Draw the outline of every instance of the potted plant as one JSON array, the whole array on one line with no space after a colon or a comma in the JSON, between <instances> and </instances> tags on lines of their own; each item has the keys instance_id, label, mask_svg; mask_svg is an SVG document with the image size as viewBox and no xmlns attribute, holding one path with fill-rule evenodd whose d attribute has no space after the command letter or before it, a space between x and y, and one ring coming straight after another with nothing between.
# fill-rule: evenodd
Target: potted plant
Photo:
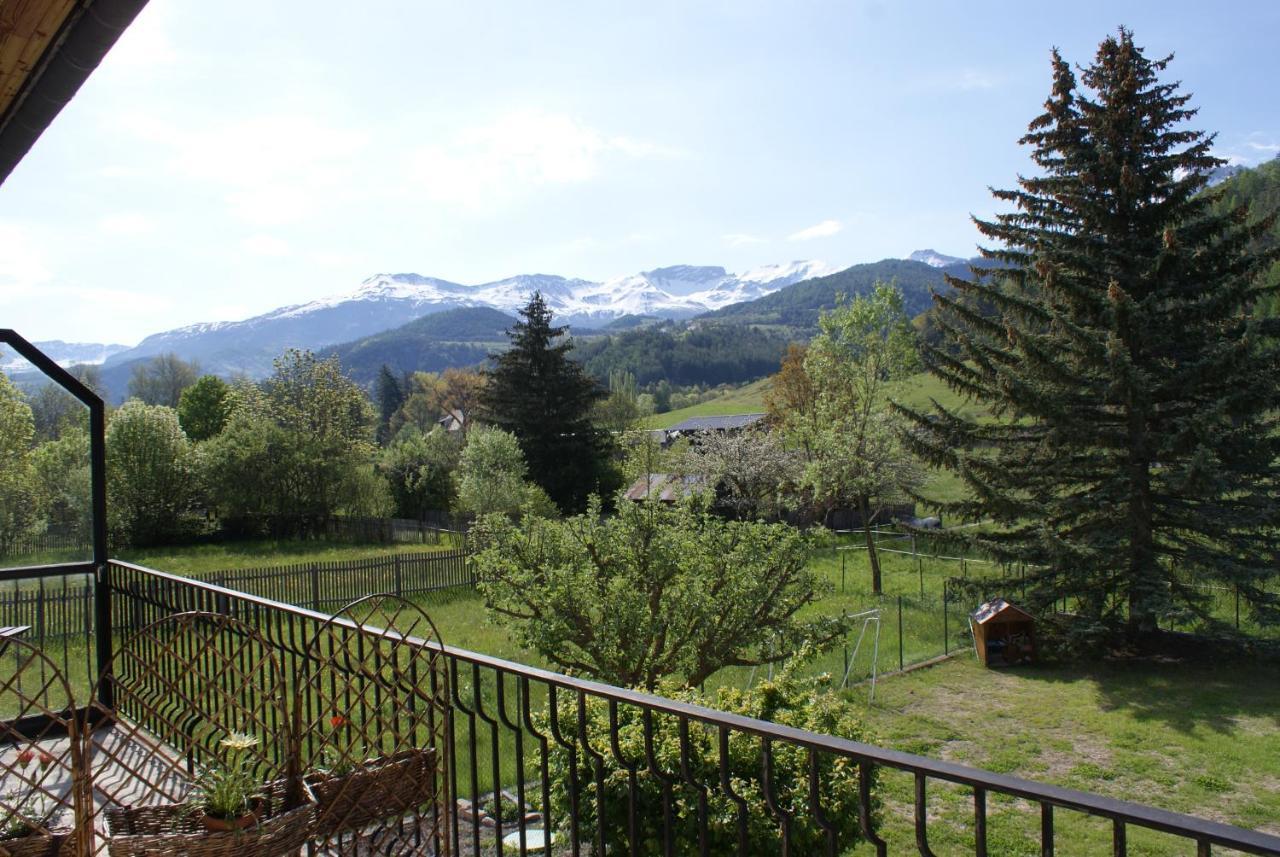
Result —
<instances>
[{"instance_id":1,"label":"potted plant","mask_svg":"<svg viewBox=\"0 0 1280 857\"><path fill-rule=\"evenodd\" d=\"M202 823L209 831L239 831L257 824L265 798L262 785L255 777L249 763L248 752L258 745L258 738L244 733L232 732L218 743L226 750L225 764L210 766L197 780L194 807L200 809Z\"/></svg>"},{"instance_id":2,"label":"potted plant","mask_svg":"<svg viewBox=\"0 0 1280 857\"><path fill-rule=\"evenodd\" d=\"M251 751L259 745L258 737L233 731L219 741L223 757L218 763L207 766L197 778L189 798L181 803L132 807L108 807L109 849L112 857L152 857L159 854L180 854L186 857L231 857L237 855L268 857L295 853L310 838L315 822L315 803L304 784L282 780L263 782L256 776Z\"/></svg>"},{"instance_id":3,"label":"potted plant","mask_svg":"<svg viewBox=\"0 0 1280 857\"><path fill-rule=\"evenodd\" d=\"M436 752L434 748L414 748L387 755L372 753L349 718L341 713L336 713L328 718L328 731L323 735L319 764L305 779L316 799L319 831L325 834L362 828L375 822L408 814L433 803L436 796Z\"/></svg>"},{"instance_id":4,"label":"potted plant","mask_svg":"<svg viewBox=\"0 0 1280 857\"><path fill-rule=\"evenodd\" d=\"M41 786L46 773L56 760L48 752L31 747L20 751L15 758L16 766L26 784L13 789L4 795L7 814L0 822L0 853L14 857L22 857L68 853L71 845L70 830L52 830L55 818L64 807L44 792ZM27 771L35 762L38 766L33 778L28 778Z\"/></svg>"}]
</instances>

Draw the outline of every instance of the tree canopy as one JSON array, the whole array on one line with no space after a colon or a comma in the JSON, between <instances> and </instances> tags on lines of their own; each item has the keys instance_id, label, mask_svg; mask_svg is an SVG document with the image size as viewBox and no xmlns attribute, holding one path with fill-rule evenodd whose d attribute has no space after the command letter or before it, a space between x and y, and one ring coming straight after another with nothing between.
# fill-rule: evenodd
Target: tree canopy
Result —
<instances>
[{"instance_id":1,"label":"tree canopy","mask_svg":"<svg viewBox=\"0 0 1280 857\"><path fill-rule=\"evenodd\" d=\"M1280 619L1273 588L1280 517L1276 464L1280 446L1280 357L1273 323L1258 320L1251 308L1270 291L1261 279L1278 251L1259 247L1270 220L1250 219L1244 209L1215 210L1218 193L1206 191L1206 173L1220 163L1210 152L1212 138L1185 126L1194 113L1176 84L1162 81L1169 59L1150 60L1124 29L1101 43L1094 60L1080 75L1055 51L1051 96L1023 139L1040 171L994 196L1014 209L976 225L995 244L982 253L992 264L952 283L961 292L994 308L994 318L975 312L969 303L940 296L942 328L957 348L925 347L927 366L953 389L987 405L1000 422L978 422L936 406L931 413L914 413L913 445L930 460L958 472L971 496L943 506L962 518L994 520L996 528L971 540L1002 560L1026 562L1030 597L1038 605L1073 596L1073 609L1101 633L1125 628L1131 637L1153 629L1163 616L1193 614L1208 620L1206 582L1234 586L1262 621Z\"/></svg>"},{"instance_id":2,"label":"tree canopy","mask_svg":"<svg viewBox=\"0 0 1280 857\"><path fill-rule=\"evenodd\" d=\"M610 442L608 435L591 422L594 405L606 396L605 391L567 356L573 344L564 335L568 328L552 326L552 315L540 293L535 293L510 332L511 348L500 354L492 355L494 366L485 373L488 381L481 398L484 419L514 434L524 452L529 475L564 512L584 509L588 495L609 486Z\"/></svg>"}]
</instances>

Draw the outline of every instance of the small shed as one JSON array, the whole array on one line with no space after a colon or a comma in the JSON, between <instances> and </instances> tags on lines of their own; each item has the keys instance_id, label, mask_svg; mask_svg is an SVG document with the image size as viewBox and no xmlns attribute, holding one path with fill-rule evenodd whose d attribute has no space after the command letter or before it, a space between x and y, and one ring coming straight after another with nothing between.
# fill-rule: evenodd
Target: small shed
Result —
<instances>
[{"instance_id":1,"label":"small shed","mask_svg":"<svg viewBox=\"0 0 1280 857\"><path fill-rule=\"evenodd\" d=\"M996 598L981 605L971 614L970 622L976 653L983 664L989 667L1006 666L1030 662L1035 659L1034 616L1002 598Z\"/></svg>"}]
</instances>

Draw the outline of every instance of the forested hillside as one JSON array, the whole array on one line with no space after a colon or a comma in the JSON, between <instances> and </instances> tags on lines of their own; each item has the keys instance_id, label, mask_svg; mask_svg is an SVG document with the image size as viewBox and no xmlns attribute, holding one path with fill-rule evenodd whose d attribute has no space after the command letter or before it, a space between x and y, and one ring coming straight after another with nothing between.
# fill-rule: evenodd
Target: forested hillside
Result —
<instances>
[{"instance_id":1,"label":"forested hillside","mask_svg":"<svg viewBox=\"0 0 1280 857\"><path fill-rule=\"evenodd\" d=\"M425 316L400 327L324 350L322 356L337 356L345 372L362 387L371 384L384 364L398 375L418 371L441 371L446 368L472 366L485 360L491 351L506 346L506 330L515 322L512 317L487 306L456 309Z\"/></svg>"},{"instance_id":2,"label":"forested hillside","mask_svg":"<svg viewBox=\"0 0 1280 857\"><path fill-rule=\"evenodd\" d=\"M786 346L786 339L738 324L696 321L686 324L673 324L630 331L608 337L579 342L573 355L582 362L590 375L604 381L616 370L631 372L641 387L664 380L673 385L715 385L750 381L775 372Z\"/></svg>"},{"instance_id":3,"label":"forested hillside","mask_svg":"<svg viewBox=\"0 0 1280 857\"><path fill-rule=\"evenodd\" d=\"M1223 194L1217 204L1219 210L1230 210L1242 204L1248 204L1251 218L1256 220L1266 216L1280 215L1280 156L1255 169L1243 170L1221 184L1217 189ZM1277 216L1267 237L1262 240L1265 246L1280 244L1280 216ZM1280 286L1280 262L1272 266L1267 278L1269 285ZM1280 299L1272 299L1268 308L1272 315L1280 315Z\"/></svg>"},{"instance_id":4,"label":"forested hillside","mask_svg":"<svg viewBox=\"0 0 1280 857\"><path fill-rule=\"evenodd\" d=\"M791 337L806 338L816 330L818 318L822 310L834 307L840 294L849 297L868 294L877 282L893 282L903 294L905 310L912 317L926 311L931 304L931 291L947 289L943 273L962 274L968 272L964 264L940 268L909 260L886 259L879 262L857 265L835 274L805 281L753 301L732 305L705 315L701 318L747 324L783 327Z\"/></svg>"}]
</instances>

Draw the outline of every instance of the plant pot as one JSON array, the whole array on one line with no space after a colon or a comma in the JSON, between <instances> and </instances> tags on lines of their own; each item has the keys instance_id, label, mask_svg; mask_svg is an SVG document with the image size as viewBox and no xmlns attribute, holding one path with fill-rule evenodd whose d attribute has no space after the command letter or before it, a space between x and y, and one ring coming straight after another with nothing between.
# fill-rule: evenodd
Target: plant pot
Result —
<instances>
[{"instance_id":1,"label":"plant pot","mask_svg":"<svg viewBox=\"0 0 1280 857\"><path fill-rule=\"evenodd\" d=\"M305 778L317 802L318 830L323 834L360 829L376 822L401 817L433 804L436 800L436 753L433 747L403 751L389 756L367 760L348 773L336 776L325 773L314 773Z\"/></svg>"},{"instance_id":2,"label":"plant pot","mask_svg":"<svg viewBox=\"0 0 1280 857\"><path fill-rule=\"evenodd\" d=\"M248 825L239 829L213 830L206 828L201 808L191 804L172 804L131 807L107 807L105 811L109 833L107 840L109 853L114 857L241 857L281 857L296 854L312 835L316 818L314 800L304 785L300 797L284 781L268 784L258 810Z\"/></svg>"},{"instance_id":3,"label":"plant pot","mask_svg":"<svg viewBox=\"0 0 1280 857\"><path fill-rule=\"evenodd\" d=\"M250 802L250 811L236 818L225 818L203 813L202 822L205 828L211 832L227 832L242 831L259 824L263 801L259 797Z\"/></svg>"}]
</instances>

